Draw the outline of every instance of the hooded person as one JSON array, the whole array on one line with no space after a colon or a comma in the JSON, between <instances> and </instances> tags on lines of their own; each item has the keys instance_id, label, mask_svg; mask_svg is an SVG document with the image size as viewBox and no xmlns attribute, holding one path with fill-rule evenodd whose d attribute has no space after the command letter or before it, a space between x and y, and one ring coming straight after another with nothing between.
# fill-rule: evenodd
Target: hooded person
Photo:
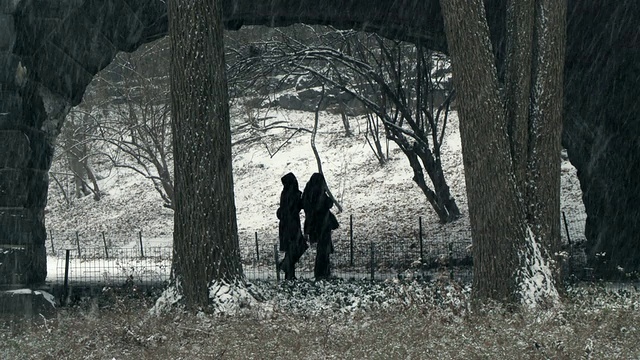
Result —
<instances>
[{"instance_id":1,"label":"hooded person","mask_svg":"<svg viewBox=\"0 0 640 360\"><path fill-rule=\"evenodd\" d=\"M295 279L295 265L306 250L308 246L302 232L300 222L300 212L302 208L302 194L299 189L298 182L294 174L290 172L282 177L281 180L283 187L280 198L280 205L276 214L279 220L279 250L285 252L285 257L278 265L279 269L285 270L285 279Z\"/></svg>"},{"instance_id":2,"label":"hooded person","mask_svg":"<svg viewBox=\"0 0 640 360\"><path fill-rule=\"evenodd\" d=\"M323 175L315 172L305 186L302 198L303 208L305 213L304 230L304 234L308 237L311 244L314 244L318 242L321 228L324 220L322 215L334 204L327 204L325 198L322 196L325 192L325 181Z\"/></svg>"},{"instance_id":3,"label":"hooded person","mask_svg":"<svg viewBox=\"0 0 640 360\"><path fill-rule=\"evenodd\" d=\"M319 173L314 173L306 184L303 195L303 208L305 212L304 234L309 237L309 242L313 244L317 242L317 252L314 270L314 275L316 279L327 278L330 276L330 262L329 255L334 252L334 248L331 238L331 231L337 229L339 225L336 218L330 211L334 201L326 194L327 186L323 175Z\"/></svg>"}]
</instances>

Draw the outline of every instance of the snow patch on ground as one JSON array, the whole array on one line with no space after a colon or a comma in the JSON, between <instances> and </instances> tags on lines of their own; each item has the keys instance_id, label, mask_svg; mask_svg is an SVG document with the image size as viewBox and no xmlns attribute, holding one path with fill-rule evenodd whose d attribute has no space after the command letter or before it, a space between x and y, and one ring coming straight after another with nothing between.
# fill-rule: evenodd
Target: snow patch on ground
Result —
<instances>
[{"instance_id":1,"label":"snow patch on ground","mask_svg":"<svg viewBox=\"0 0 640 360\"><path fill-rule=\"evenodd\" d=\"M215 281L209 287L209 296L212 308L214 314L234 316L252 309L257 309L259 314L264 317L264 314L270 311L270 306L263 306L259 300L261 297L254 287L250 285L240 284L229 284L223 281Z\"/></svg>"},{"instance_id":2,"label":"snow patch on ground","mask_svg":"<svg viewBox=\"0 0 640 360\"><path fill-rule=\"evenodd\" d=\"M179 279L175 283L167 287L156 301L155 305L150 309L149 313L152 315L161 315L169 312L175 308L175 307L180 306L180 302L183 297L180 292L179 287Z\"/></svg>"},{"instance_id":3,"label":"snow patch on ground","mask_svg":"<svg viewBox=\"0 0 640 360\"><path fill-rule=\"evenodd\" d=\"M234 316L251 311L255 314L264 318L269 316L273 309L268 303L261 302L265 298L259 288L250 283L243 283L231 284L224 281L214 281L209 287L209 292L210 306L207 310L213 314L218 315ZM159 315L183 308L184 304L182 303L183 297L180 287L179 279L176 283L169 285L163 292L149 312L152 315Z\"/></svg>"},{"instance_id":4,"label":"snow patch on ground","mask_svg":"<svg viewBox=\"0 0 640 360\"><path fill-rule=\"evenodd\" d=\"M42 295L44 299L48 301L54 308L56 303L55 297L51 294L45 291L39 290L33 292L36 295Z\"/></svg>"},{"instance_id":5,"label":"snow patch on ground","mask_svg":"<svg viewBox=\"0 0 640 360\"><path fill-rule=\"evenodd\" d=\"M448 281L405 281L397 279L381 282L333 279L319 281L303 280L285 281L275 284L271 282L260 281L233 286L223 282L216 282L209 286L211 305L206 312L221 316L231 316L246 315L262 319L267 319L283 315L333 317L363 315L374 310L391 310L438 306L442 309L461 316L470 312L470 286ZM181 296L174 285L166 289L150 311L151 315L165 314L182 308Z\"/></svg>"},{"instance_id":6,"label":"snow patch on ground","mask_svg":"<svg viewBox=\"0 0 640 360\"><path fill-rule=\"evenodd\" d=\"M457 313L462 314L468 311L470 292L470 287L464 287L452 282L446 282L402 281L397 279L383 282L359 281L350 281L333 279L329 281L308 281L282 282L275 286L264 283L259 285L263 290L268 304L277 312L309 316L316 316L353 315L364 314L373 310L405 309L436 304L444 309L454 309Z\"/></svg>"}]
</instances>

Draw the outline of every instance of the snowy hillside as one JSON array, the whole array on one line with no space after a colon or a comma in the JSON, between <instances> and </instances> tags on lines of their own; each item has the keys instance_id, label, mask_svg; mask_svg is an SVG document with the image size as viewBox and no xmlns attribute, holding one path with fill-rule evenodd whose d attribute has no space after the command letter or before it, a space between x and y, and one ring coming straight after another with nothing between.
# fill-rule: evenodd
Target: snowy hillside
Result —
<instances>
[{"instance_id":1,"label":"snowy hillside","mask_svg":"<svg viewBox=\"0 0 640 360\"><path fill-rule=\"evenodd\" d=\"M333 234L337 242L346 239L350 214L354 215L354 234L357 241L376 241L402 239L416 239L418 230L418 217L423 216L424 235L428 238L448 237L460 233L467 233L469 226L460 140L456 114L450 119L442 151L445 175L464 217L451 225L440 225L434 212L412 179L412 171L404 155L393 143L389 144L389 162L384 166L379 165L365 139L366 119L359 117L350 117L350 125L354 135L346 138L341 116L322 112L316 141L329 187L345 210L337 216L342 227ZM148 238L169 244L173 228L172 211L163 207L161 199L149 181L131 171L120 169L98 171L100 187L107 195L97 202L90 196L74 200L72 206L65 205L59 188L51 183L46 218L47 227L54 235L78 231L83 238L97 239L101 231L111 238L121 238L120 243L129 242L140 231ZM306 131L295 132L279 128L260 133L261 141L235 146L234 151L234 179L238 224L241 241L252 239L255 231L263 241L275 242L277 238L277 219L275 215L281 189L280 177L291 171L298 177L301 189L317 167L310 144L311 134ZM584 209L575 170L567 160L562 164L562 208L570 219L584 219ZM306 112L283 111L276 108L262 111L259 115L267 124L283 120L288 127L312 129L314 114ZM231 118L234 125L246 122L244 112L234 111ZM234 141L245 137L249 134L245 130L234 134ZM583 224L572 224L578 228Z\"/></svg>"}]
</instances>

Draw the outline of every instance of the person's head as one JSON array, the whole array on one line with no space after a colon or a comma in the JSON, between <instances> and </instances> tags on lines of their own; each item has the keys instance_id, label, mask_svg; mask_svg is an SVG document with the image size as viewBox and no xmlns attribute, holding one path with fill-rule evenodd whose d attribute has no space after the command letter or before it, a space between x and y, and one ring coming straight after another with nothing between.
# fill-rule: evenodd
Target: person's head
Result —
<instances>
[{"instance_id":1,"label":"person's head","mask_svg":"<svg viewBox=\"0 0 640 360\"><path fill-rule=\"evenodd\" d=\"M325 186L325 181L324 176L320 173L314 173L311 177L309 181L309 184L314 186L315 187L319 187L324 188Z\"/></svg>"},{"instance_id":2,"label":"person's head","mask_svg":"<svg viewBox=\"0 0 640 360\"><path fill-rule=\"evenodd\" d=\"M293 187L298 190L298 184L297 179L293 173L289 172L281 178L281 181L284 187Z\"/></svg>"}]
</instances>

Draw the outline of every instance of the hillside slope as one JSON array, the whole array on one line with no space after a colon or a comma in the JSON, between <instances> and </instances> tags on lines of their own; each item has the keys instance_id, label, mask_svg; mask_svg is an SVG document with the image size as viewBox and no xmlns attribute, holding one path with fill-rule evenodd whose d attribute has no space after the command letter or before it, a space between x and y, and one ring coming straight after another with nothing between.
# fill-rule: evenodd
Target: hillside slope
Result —
<instances>
[{"instance_id":1,"label":"hillside slope","mask_svg":"<svg viewBox=\"0 0 640 360\"><path fill-rule=\"evenodd\" d=\"M461 219L452 224L440 225L434 212L412 179L412 171L404 155L393 143L389 144L389 162L383 166L379 165L365 139L366 119L357 117L351 118L350 122L354 135L346 138L340 116L322 112L316 141L329 187L345 210L337 216L342 227L333 233L337 242L348 238L349 215L354 216L354 235L357 241L416 240L418 231L418 216L423 217L424 234L427 239L450 237L468 238L469 225L458 123L455 112L450 120L442 150L445 175L463 215ZM148 180L126 169L105 169L99 173L101 189L107 194L101 201L94 201L91 196L74 200L72 206L65 205L59 188L51 183L46 218L47 227L58 241L69 239L77 230L85 242L101 242L100 233L104 232L115 244L129 243L141 230L146 239L154 239L161 243L169 243L173 229L172 211L163 207L160 198ZM312 174L318 169L310 144L311 133L278 128L263 132L255 129L253 133L262 136L260 141L234 146L234 181L239 232L241 241L252 241L255 231L264 242L277 241L277 219L275 215L281 189L280 177L291 171L298 177L301 189ZM562 161L562 210L566 212L574 233L581 233L583 226L584 208L581 202L581 193L574 169L568 161ZM274 107L259 114L268 123L282 121L281 125L309 130L313 128L314 113L281 110ZM236 125L246 121L241 111L233 111L232 122ZM234 141L248 136L247 129L234 133Z\"/></svg>"}]
</instances>

